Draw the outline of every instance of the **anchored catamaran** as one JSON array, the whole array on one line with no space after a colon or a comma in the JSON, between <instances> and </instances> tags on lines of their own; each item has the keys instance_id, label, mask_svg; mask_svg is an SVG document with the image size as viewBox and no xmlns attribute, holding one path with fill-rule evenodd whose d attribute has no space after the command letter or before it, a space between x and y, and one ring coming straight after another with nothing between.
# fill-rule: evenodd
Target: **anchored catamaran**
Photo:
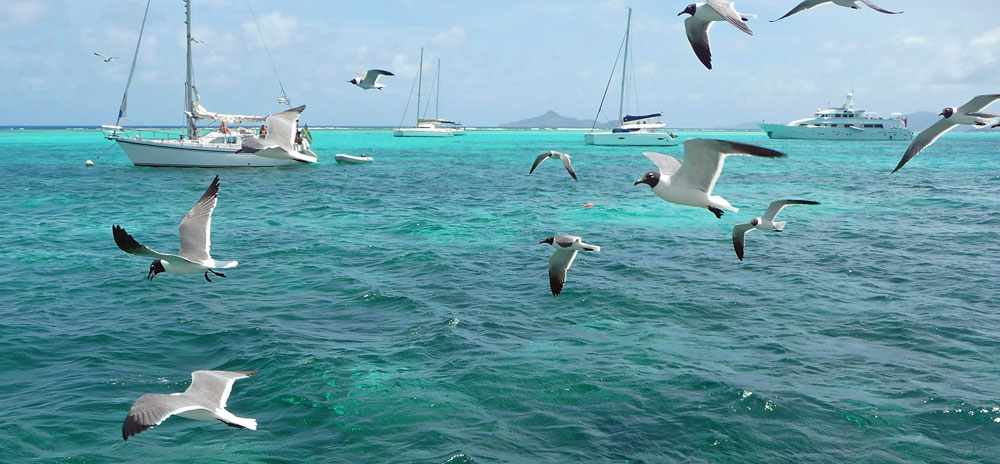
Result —
<instances>
[{"instance_id":1,"label":"anchored catamaran","mask_svg":"<svg viewBox=\"0 0 1000 464\"><path fill-rule=\"evenodd\" d=\"M626 89L626 82L631 24L631 7L628 11L627 26L624 41L624 54L622 67L619 109L619 120L620 126L609 131L595 132L594 128L600 115L600 108L590 133L585 134L585 143L591 145L618 146L670 146L679 145L675 135L666 129L666 124L660 121L661 113L656 113L640 115L631 115L625 114Z\"/></svg>"}]
</instances>

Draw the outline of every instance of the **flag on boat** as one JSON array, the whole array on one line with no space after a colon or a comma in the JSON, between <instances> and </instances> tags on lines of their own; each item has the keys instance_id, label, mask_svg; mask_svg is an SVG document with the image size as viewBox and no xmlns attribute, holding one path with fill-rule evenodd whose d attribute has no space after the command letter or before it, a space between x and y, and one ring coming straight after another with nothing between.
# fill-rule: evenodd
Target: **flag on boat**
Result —
<instances>
[{"instance_id":1,"label":"flag on boat","mask_svg":"<svg viewBox=\"0 0 1000 464\"><path fill-rule=\"evenodd\" d=\"M303 139L307 141L311 144L312 142L312 138L309 130L307 125L305 125L302 130L301 137Z\"/></svg>"}]
</instances>

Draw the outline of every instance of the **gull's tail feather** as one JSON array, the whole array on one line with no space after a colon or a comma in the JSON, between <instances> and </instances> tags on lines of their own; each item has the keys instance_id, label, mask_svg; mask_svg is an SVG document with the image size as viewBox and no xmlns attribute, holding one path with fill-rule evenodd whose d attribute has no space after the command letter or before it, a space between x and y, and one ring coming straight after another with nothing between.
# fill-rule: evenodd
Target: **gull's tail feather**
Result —
<instances>
[{"instance_id":1,"label":"gull's tail feather","mask_svg":"<svg viewBox=\"0 0 1000 464\"><path fill-rule=\"evenodd\" d=\"M243 428L253 430L257 430L257 423L256 419L250 418L243 418L233 415L225 419L218 419L231 427Z\"/></svg>"},{"instance_id":2,"label":"gull's tail feather","mask_svg":"<svg viewBox=\"0 0 1000 464\"><path fill-rule=\"evenodd\" d=\"M739 209L732 206L727 200L720 196L710 196L709 199L712 203L711 205L719 208L738 213Z\"/></svg>"},{"instance_id":3,"label":"gull's tail feather","mask_svg":"<svg viewBox=\"0 0 1000 464\"><path fill-rule=\"evenodd\" d=\"M237 266L239 262L235 261L223 261L221 262L217 261L216 263L218 268L225 269L233 268Z\"/></svg>"},{"instance_id":4,"label":"gull's tail feather","mask_svg":"<svg viewBox=\"0 0 1000 464\"><path fill-rule=\"evenodd\" d=\"M786 224L786 221L782 221L780 222L774 222L774 229L779 232L783 230Z\"/></svg>"}]
</instances>

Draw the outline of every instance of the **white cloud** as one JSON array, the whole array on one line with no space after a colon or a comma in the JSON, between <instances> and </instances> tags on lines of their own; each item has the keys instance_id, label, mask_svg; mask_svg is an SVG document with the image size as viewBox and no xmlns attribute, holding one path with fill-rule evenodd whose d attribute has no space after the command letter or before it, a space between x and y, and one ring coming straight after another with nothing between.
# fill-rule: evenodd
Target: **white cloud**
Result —
<instances>
[{"instance_id":1,"label":"white cloud","mask_svg":"<svg viewBox=\"0 0 1000 464\"><path fill-rule=\"evenodd\" d=\"M253 45L261 46L261 33L269 49L274 50L284 47L289 47L304 42L303 25L298 17L275 11L258 17L258 23L260 27L260 34L252 21L247 21L242 24L244 34Z\"/></svg>"},{"instance_id":2,"label":"white cloud","mask_svg":"<svg viewBox=\"0 0 1000 464\"><path fill-rule=\"evenodd\" d=\"M48 16L56 7L55 2L40 0L4 0L0 5L0 29L22 29L34 27L44 18Z\"/></svg>"},{"instance_id":3,"label":"white cloud","mask_svg":"<svg viewBox=\"0 0 1000 464\"><path fill-rule=\"evenodd\" d=\"M452 26L451 28L441 31L432 39L431 44L440 47L455 48L464 45L466 38L466 34L463 28L459 26Z\"/></svg>"}]
</instances>

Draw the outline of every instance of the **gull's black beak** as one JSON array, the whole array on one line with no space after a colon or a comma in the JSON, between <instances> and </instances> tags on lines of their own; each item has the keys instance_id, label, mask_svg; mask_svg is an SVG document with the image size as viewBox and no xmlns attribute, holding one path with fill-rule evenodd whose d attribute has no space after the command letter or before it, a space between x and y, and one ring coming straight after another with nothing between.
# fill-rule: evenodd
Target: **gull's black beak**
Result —
<instances>
[{"instance_id":1,"label":"gull's black beak","mask_svg":"<svg viewBox=\"0 0 1000 464\"><path fill-rule=\"evenodd\" d=\"M686 11L687 10L683 11L677 14L679 15L676 16L679 16L683 15Z\"/></svg>"},{"instance_id":2,"label":"gull's black beak","mask_svg":"<svg viewBox=\"0 0 1000 464\"><path fill-rule=\"evenodd\" d=\"M153 266L150 266L149 272L147 276L147 280L150 281L156 276L156 272Z\"/></svg>"},{"instance_id":3,"label":"gull's black beak","mask_svg":"<svg viewBox=\"0 0 1000 464\"><path fill-rule=\"evenodd\" d=\"M941 111L943 112L939 113L939 116L945 116L945 112Z\"/></svg>"},{"instance_id":4,"label":"gull's black beak","mask_svg":"<svg viewBox=\"0 0 1000 464\"><path fill-rule=\"evenodd\" d=\"M538 244L543 244L548 243L547 240L548 239L540 241L539 240Z\"/></svg>"},{"instance_id":5,"label":"gull's black beak","mask_svg":"<svg viewBox=\"0 0 1000 464\"><path fill-rule=\"evenodd\" d=\"M645 177L639 179L634 182L634 186L641 184L647 183Z\"/></svg>"}]
</instances>

